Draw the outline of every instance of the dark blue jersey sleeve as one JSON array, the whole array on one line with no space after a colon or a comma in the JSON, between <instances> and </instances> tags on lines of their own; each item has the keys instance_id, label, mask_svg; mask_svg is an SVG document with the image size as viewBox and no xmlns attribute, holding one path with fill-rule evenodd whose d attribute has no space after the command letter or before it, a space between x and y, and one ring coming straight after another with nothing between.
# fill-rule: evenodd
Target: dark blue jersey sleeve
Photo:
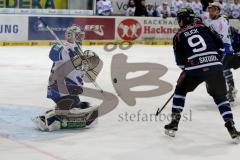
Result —
<instances>
[{"instance_id":1,"label":"dark blue jersey sleeve","mask_svg":"<svg viewBox=\"0 0 240 160\"><path fill-rule=\"evenodd\" d=\"M181 68L182 69L184 69L187 61L186 56L184 54L182 48L181 50L181 45L177 35L175 35L173 39L173 47L174 51L175 59L177 66Z\"/></svg>"}]
</instances>

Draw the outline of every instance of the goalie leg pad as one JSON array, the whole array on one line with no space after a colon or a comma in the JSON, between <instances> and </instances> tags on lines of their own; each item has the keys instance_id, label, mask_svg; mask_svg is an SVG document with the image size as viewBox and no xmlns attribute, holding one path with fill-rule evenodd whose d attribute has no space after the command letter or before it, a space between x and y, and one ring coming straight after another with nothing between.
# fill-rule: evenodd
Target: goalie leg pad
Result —
<instances>
[{"instance_id":1,"label":"goalie leg pad","mask_svg":"<svg viewBox=\"0 0 240 160\"><path fill-rule=\"evenodd\" d=\"M45 113L45 115L39 116L36 117L32 119L32 120L38 128L39 129L42 131L53 131L61 129L61 124L59 119L56 115L54 110L50 110Z\"/></svg>"},{"instance_id":2,"label":"goalie leg pad","mask_svg":"<svg viewBox=\"0 0 240 160\"><path fill-rule=\"evenodd\" d=\"M94 124L96 124L98 116L98 108L91 107L85 110L80 109L76 108L73 109L66 115L67 114L59 116L61 124L61 128L63 129L78 128L90 128L94 126Z\"/></svg>"},{"instance_id":3,"label":"goalie leg pad","mask_svg":"<svg viewBox=\"0 0 240 160\"><path fill-rule=\"evenodd\" d=\"M61 110L69 110L73 108L80 103L80 100L78 96L66 96L64 97L63 97L60 99L54 102L58 105L57 106L56 109Z\"/></svg>"}]
</instances>

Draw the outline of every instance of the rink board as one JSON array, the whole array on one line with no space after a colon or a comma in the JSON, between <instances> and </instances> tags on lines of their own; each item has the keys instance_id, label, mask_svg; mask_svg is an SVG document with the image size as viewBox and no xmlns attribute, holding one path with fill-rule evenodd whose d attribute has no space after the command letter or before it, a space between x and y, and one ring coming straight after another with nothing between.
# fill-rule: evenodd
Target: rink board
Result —
<instances>
[{"instance_id":1,"label":"rink board","mask_svg":"<svg viewBox=\"0 0 240 160\"><path fill-rule=\"evenodd\" d=\"M86 35L85 38L84 45L105 45L109 43L120 43L125 41L130 42L133 44L154 45L171 45L173 37L178 31L178 25L175 18L169 18L165 19L153 17L107 17L85 16L59 16L54 15L54 16L49 15L47 16L40 16L56 34L61 40L65 40L65 32L67 28L73 24L84 26ZM0 19L2 23L0 26L0 46L48 46L54 44L55 39L46 28L43 27L41 21L39 21L37 16L19 15L1 14ZM240 20L230 20L230 24L236 28L240 29Z\"/></svg>"},{"instance_id":2,"label":"rink board","mask_svg":"<svg viewBox=\"0 0 240 160\"><path fill-rule=\"evenodd\" d=\"M0 46L50 46L57 42L55 41L28 41L24 42L0 42ZM139 45L171 45L173 44L172 41L168 40L170 41L130 41L129 43ZM83 44L85 46L104 45L113 44L127 43L129 42L127 41L95 41L91 40L93 41L84 41Z\"/></svg>"}]
</instances>

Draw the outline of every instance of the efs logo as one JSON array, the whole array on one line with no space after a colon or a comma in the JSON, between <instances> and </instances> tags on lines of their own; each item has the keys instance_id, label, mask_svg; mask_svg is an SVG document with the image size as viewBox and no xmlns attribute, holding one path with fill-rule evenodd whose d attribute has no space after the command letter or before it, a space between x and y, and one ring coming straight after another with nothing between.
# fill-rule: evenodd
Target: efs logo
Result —
<instances>
[{"instance_id":1,"label":"efs logo","mask_svg":"<svg viewBox=\"0 0 240 160\"><path fill-rule=\"evenodd\" d=\"M10 33L17 34L19 32L19 28L18 25L0 25L0 34L12 34Z\"/></svg>"},{"instance_id":2,"label":"efs logo","mask_svg":"<svg viewBox=\"0 0 240 160\"><path fill-rule=\"evenodd\" d=\"M130 41L128 40L132 41L138 39L142 33L142 27L141 25L137 20L133 19L126 19L122 21L121 21L118 26L118 34L123 40Z\"/></svg>"},{"instance_id":3,"label":"efs logo","mask_svg":"<svg viewBox=\"0 0 240 160\"><path fill-rule=\"evenodd\" d=\"M104 30L103 29L104 25L85 25L85 30L87 31L91 31L95 33L100 36L104 36Z\"/></svg>"}]
</instances>

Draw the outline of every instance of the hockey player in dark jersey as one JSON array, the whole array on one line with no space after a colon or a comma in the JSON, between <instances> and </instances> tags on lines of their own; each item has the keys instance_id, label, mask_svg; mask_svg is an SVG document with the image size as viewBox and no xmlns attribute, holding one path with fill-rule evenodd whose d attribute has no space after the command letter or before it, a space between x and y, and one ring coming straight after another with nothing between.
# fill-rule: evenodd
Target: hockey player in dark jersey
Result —
<instances>
[{"instance_id":1,"label":"hockey player in dark jersey","mask_svg":"<svg viewBox=\"0 0 240 160\"><path fill-rule=\"evenodd\" d=\"M184 71L180 74L173 98L172 115L172 119L169 125L165 125L165 133L170 136L174 137L175 133L178 129L178 125L181 117L181 114L184 108L185 98L188 92L194 91L197 86L203 82L207 83L207 91L213 98L225 123L225 127L226 127L231 137L238 143L240 139L240 133L235 129L231 108L226 96L227 92L226 90L225 79L223 75L223 67L221 61L223 54L223 44L222 40L207 27L203 24L199 23L194 23L194 14L192 10L185 8L181 8L177 15L177 19L180 27L180 29L174 38L174 52L177 65Z\"/></svg>"}]
</instances>

